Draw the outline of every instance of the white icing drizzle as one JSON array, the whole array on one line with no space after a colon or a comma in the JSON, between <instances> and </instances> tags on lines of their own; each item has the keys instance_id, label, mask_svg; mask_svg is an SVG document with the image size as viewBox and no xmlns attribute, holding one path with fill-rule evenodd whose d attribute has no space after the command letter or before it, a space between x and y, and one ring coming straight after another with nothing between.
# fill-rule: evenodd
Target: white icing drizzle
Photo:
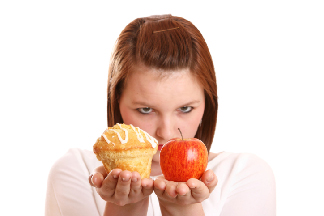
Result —
<instances>
[{"instance_id":1,"label":"white icing drizzle","mask_svg":"<svg viewBox=\"0 0 324 216\"><path fill-rule=\"evenodd\" d=\"M112 143L114 147L115 145L115 143L111 142L106 136L105 134L101 135L103 136L105 140L108 144Z\"/></svg>"},{"instance_id":2,"label":"white icing drizzle","mask_svg":"<svg viewBox=\"0 0 324 216\"><path fill-rule=\"evenodd\" d=\"M134 126L130 124L130 125L136 134L137 138L140 142L144 142L145 144L145 141L140 131L141 131L145 134L145 138L150 142L153 148L155 148L156 147L158 142L155 138L151 136L146 132L137 127L134 127ZM119 123L115 124L118 125L120 129L122 129L125 133L125 139L122 139L119 132L115 129L111 129L107 128L106 130L108 133L109 129L111 131L113 131L117 134L118 138L122 145L128 142L128 133L127 129L122 128L120 124ZM107 138L105 134L102 135L105 140L108 144L112 143L114 146L114 143L113 143Z\"/></svg>"},{"instance_id":3,"label":"white icing drizzle","mask_svg":"<svg viewBox=\"0 0 324 216\"><path fill-rule=\"evenodd\" d=\"M143 131L147 140L151 143L151 144L154 149L157 145L157 141L154 137L150 136L147 132Z\"/></svg>"},{"instance_id":4,"label":"white icing drizzle","mask_svg":"<svg viewBox=\"0 0 324 216\"><path fill-rule=\"evenodd\" d=\"M105 140L108 144L111 143L110 139L109 141L105 134L104 134L102 135Z\"/></svg>"},{"instance_id":5,"label":"white icing drizzle","mask_svg":"<svg viewBox=\"0 0 324 216\"><path fill-rule=\"evenodd\" d=\"M141 142L145 143L144 139L140 132L142 130L140 128L136 127L134 127L131 123L130 125L135 132L138 140Z\"/></svg>"},{"instance_id":6,"label":"white icing drizzle","mask_svg":"<svg viewBox=\"0 0 324 216\"><path fill-rule=\"evenodd\" d=\"M118 122L117 124L121 130L122 129L125 133L125 139L122 139L119 133L119 132L114 129L110 129L113 131L117 134L118 137L120 142L122 143L120 144L124 144L128 142L128 131L126 129L122 128L120 124Z\"/></svg>"}]
</instances>

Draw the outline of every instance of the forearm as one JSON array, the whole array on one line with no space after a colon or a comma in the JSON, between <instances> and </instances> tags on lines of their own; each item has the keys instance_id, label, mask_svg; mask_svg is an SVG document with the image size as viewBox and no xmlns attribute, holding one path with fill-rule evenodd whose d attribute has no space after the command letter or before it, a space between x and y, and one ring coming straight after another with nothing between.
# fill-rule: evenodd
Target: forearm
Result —
<instances>
[{"instance_id":1,"label":"forearm","mask_svg":"<svg viewBox=\"0 0 324 216\"><path fill-rule=\"evenodd\" d=\"M149 203L149 197L146 198L136 203L127 204L123 206L119 206L115 204L108 202L106 202L106 208L105 206L104 216L146 216L147 214L148 207Z\"/></svg>"},{"instance_id":2,"label":"forearm","mask_svg":"<svg viewBox=\"0 0 324 216\"><path fill-rule=\"evenodd\" d=\"M201 203L190 204L188 205L183 205L167 203L160 202L160 207L162 214L162 216L184 216L182 215L191 216L204 216L205 214Z\"/></svg>"}]
</instances>

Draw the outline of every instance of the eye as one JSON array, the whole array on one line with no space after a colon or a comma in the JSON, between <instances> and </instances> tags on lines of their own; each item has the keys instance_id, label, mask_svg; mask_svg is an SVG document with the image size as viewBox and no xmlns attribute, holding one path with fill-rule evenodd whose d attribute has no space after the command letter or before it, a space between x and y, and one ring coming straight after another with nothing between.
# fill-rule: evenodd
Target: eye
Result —
<instances>
[{"instance_id":1,"label":"eye","mask_svg":"<svg viewBox=\"0 0 324 216\"><path fill-rule=\"evenodd\" d=\"M142 114L148 114L152 112L152 108L148 107L143 107L145 108L138 108L137 110Z\"/></svg>"},{"instance_id":2,"label":"eye","mask_svg":"<svg viewBox=\"0 0 324 216\"><path fill-rule=\"evenodd\" d=\"M189 106L184 106L179 108L181 112L186 113L188 113L192 111L193 107Z\"/></svg>"}]
</instances>

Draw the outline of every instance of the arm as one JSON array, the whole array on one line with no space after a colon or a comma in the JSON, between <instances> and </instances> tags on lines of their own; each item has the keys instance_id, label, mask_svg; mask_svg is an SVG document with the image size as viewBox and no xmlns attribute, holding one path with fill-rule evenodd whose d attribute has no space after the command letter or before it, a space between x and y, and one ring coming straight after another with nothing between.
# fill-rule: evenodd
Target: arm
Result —
<instances>
[{"instance_id":1,"label":"arm","mask_svg":"<svg viewBox=\"0 0 324 216\"><path fill-rule=\"evenodd\" d=\"M149 199L148 197L144 199L143 200L133 204L127 204L124 206L119 206L115 204L108 202L106 204L105 213L104 211L104 216L116 215L121 216L130 216L134 215L135 216L146 215L149 203Z\"/></svg>"},{"instance_id":2,"label":"arm","mask_svg":"<svg viewBox=\"0 0 324 216\"><path fill-rule=\"evenodd\" d=\"M45 207L45 216L55 216L60 215L64 216L73 215L90 215L99 216L100 214L99 205L94 198L94 192L88 182L88 169L86 164L85 164L83 156L79 150L75 149L71 149L52 166L48 177L46 198Z\"/></svg>"},{"instance_id":3,"label":"arm","mask_svg":"<svg viewBox=\"0 0 324 216\"><path fill-rule=\"evenodd\" d=\"M269 165L264 161L258 157L252 154L233 154L233 157L228 161L234 161L230 163L232 168L226 178L226 186L224 185L223 191L224 199L226 199L225 203L222 209L221 216L226 216L230 215L243 216L247 215L252 216L276 216L276 192L274 175Z\"/></svg>"}]
</instances>

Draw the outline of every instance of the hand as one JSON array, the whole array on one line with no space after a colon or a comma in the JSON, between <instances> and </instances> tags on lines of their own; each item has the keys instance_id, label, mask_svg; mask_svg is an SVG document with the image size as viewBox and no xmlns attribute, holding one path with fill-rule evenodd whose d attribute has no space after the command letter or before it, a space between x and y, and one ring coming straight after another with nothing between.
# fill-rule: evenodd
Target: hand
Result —
<instances>
[{"instance_id":1,"label":"hand","mask_svg":"<svg viewBox=\"0 0 324 216\"><path fill-rule=\"evenodd\" d=\"M111 171L108 176L103 166L97 167L92 175L90 175L89 180L90 185L94 186L101 198L108 202L114 203L119 206L123 206L127 204L134 203L138 202L149 196L153 191L153 179L142 179L141 181L140 174L137 172L123 171L119 169L115 169Z\"/></svg>"},{"instance_id":2,"label":"hand","mask_svg":"<svg viewBox=\"0 0 324 216\"><path fill-rule=\"evenodd\" d=\"M186 182L178 182L168 181L162 176L158 177L154 182L154 191L158 197L160 202L169 203L173 203L179 205L187 205L196 203L200 203L209 197L210 193L213 191L217 184L217 178L212 170L207 170L202 176L200 180L193 178L190 179Z\"/></svg>"}]
</instances>

